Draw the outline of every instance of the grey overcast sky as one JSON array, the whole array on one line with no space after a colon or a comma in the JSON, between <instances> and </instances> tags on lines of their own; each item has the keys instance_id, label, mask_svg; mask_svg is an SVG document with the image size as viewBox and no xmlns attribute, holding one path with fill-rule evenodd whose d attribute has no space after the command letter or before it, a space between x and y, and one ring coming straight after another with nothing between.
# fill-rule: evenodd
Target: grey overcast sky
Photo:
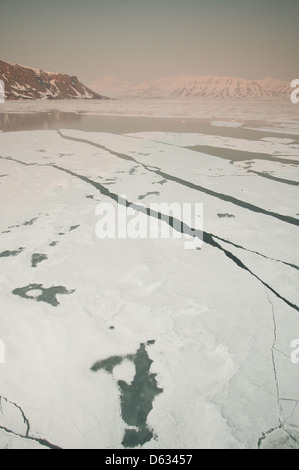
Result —
<instances>
[{"instance_id":1,"label":"grey overcast sky","mask_svg":"<svg viewBox=\"0 0 299 470\"><path fill-rule=\"evenodd\" d=\"M49 70L76 75L86 83L100 77L113 76L125 80L140 81L147 79L151 80L163 76L188 75L219 75L258 79L268 76L289 80L299 77L298 53L299 39L299 0L11 0L0 0L0 59Z\"/></svg>"}]
</instances>

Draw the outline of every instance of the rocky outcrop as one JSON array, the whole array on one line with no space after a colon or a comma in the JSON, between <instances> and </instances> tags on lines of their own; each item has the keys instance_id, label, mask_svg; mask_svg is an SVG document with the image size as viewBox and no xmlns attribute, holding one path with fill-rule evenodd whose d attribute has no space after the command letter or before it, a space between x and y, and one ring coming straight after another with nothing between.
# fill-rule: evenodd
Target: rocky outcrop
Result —
<instances>
[{"instance_id":1,"label":"rocky outcrop","mask_svg":"<svg viewBox=\"0 0 299 470\"><path fill-rule=\"evenodd\" d=\"M65 74L46 72L41 70L15 64L5 62L0 60L0 80L3 80L5 87L5 95L6 99L11 100L28 99L32 100L43 99L108 99L91 90L81 83L76 76L70 76Z\"/></svg>"}]
</instances>

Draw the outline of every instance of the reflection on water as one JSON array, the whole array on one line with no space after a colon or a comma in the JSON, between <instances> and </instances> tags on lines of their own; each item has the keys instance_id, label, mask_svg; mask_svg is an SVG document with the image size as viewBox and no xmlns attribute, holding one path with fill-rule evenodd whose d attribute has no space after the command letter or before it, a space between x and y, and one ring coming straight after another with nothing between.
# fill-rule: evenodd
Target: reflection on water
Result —
<instances>
[{"instance_id":1,"label":"reflection on water","mask_svg":"<svg viewBox=\"0 0 299 470\"><path fill-rule=\"evenodd\" d=\"M260 132L242 127L235 128L231 127L216 127L211 124L211 120L194 118L185 119L179 118L145 117L125 116L91 115L81 113L67 112L63 112L56 110L52 110L48 112L22 114L24 113L0 113L0 129L4 132L21 131L71 129L93 132L104 132L118 134L145 132L155 132L196 133L251 140L259 140L264 137L285 137L290 138L293 136L269 132L271 131ZM260 122L248 121L243 124L247 127L254 126L259 127L264 124ZM295 136L296 141L299 136Z\"/></svg>"},{"instance_id":2,"label":"reflection on water","mask_svg":"<svg viewBox=\"0 0 299 470\"><path fill-rule=\"evenodd\" d=\"M6 113L0 114L0 129L4 132L34 130L56 130L60 128L69 128L69 126L75 125L81 118L79 114L73 113L62 113L54 110L50 112L42 113L21 114L21 113L16 114Z\"/></svg>"}]
</instances>

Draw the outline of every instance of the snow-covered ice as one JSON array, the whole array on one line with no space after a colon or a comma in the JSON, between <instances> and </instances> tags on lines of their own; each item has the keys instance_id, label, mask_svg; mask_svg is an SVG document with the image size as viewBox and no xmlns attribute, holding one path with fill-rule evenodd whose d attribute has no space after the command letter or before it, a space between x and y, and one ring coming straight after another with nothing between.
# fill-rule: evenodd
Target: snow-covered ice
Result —
<instances>
[{"instance_id":1,"label":"snow-covered ice","mask_svg":"<svg viewBox=\"0 0 299 470\"><path fill-rule=\"evenodd\" d=\"M218 135L141 132L127 135L62 129L57 131L4 132L0 133L0 297L1 301L0 338L5 343L5 364L0 364L0 448L120 448L124 446L148 448L224 448L228 449L267 448L299 448L299 365L291 362L291 343L299 338L298 243L299 206L298 183L299 142L292 137L264 138L249 140ZM153 202L204 203L204 242L201 250L184 250L184 239L98 239L95 234L96 219L95 210L99 202L109 202L117 209L116 195L125 195L128 201L147 206ZM240 158L221 158L222 150L240 153ZM229 115L242 126L246 116ZM211 119L219 123L224 117L214 111ZM20 110L31 109L34 103L21 103ZM242 160L242 152L252 153L252 158ZM118 104L105 102L111 109ZM76 102L66 106L81 106ZM136 393L136 383L142 388Z\"/></svg>"}]
</instances>

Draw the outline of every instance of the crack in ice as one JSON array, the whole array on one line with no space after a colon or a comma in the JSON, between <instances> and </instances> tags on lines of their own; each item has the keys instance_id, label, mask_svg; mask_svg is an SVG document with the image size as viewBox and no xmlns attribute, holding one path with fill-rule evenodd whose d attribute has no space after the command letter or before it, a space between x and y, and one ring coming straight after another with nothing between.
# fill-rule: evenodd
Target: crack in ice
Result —
<instances>
[{"instance_id":1,"label":"crack in ice","mask_svg":"<svg viewBox=\"0 0 299 470\"><path fill-rule=\"evenodd\" d=\"M89 139L83 139L67 136L66 136L60 131L57 132L62 138L88 144L102 149L119 158L132 161L141 166L148 171L156 174L167 180L172 181L194 190L207 194L212 197L215 197L219 199L254 212L273 217L284 222L298 226L299 226L299 220L293 217L280 214L267 210L250 203L238 199L232 196L217 192L174 176L163 172L159 167L151 167L150 165L146 165L132 157L115 152L106 147L88 140Z\"/></svg>"},{"instance_id":2,"label":"crack in ice","mask_svg":"<svg viewBox=\"0 0 299 470\"><path fill-rule=\"evenodd\" d=\"M277 339L277 325L274 306L272 302L266 289L265 291L268 301L271 306L273 323L273 331L274 335L273 342L271 349L271 353L273 368L275 382L277 401L278 408L279 414L279 426L273 428L266 432L262 434L258 441L258 449L262 449L262 446L267 437L274 433L275 431L280 430L284 431L289 438L298 446L298 439L293 436L291 432L288 428L286 422L293 416L298 405L299 401L280 397L280 390L277 371L277 368L275 360L275 355ZM295 406L293 411L291 415L287 418L283 417L282 401L294 402Z\"/></svg>"},{"instance_id":3,"label":"crack in ice","mask_svg":"<svg viewBox=\"0 0 299 470\"><path fill-rule=\"evenodd\" d=\"M282 416L282 408L280 402L280 392L278 379L277 370L275 359L275 349L277 341L277 326L274 306L266 289L265 291L269 304L271 305L272 313L273 325L273 329L274 337L271 352L273 367L275 381L277 397L277 400L279 412L279 421L281 425L283 421Z\"/></svg>"},{"instance_id":4,"label":"crack in ice","mask_svg":"<svg viewBox=\"0 0 299 470\"><path fill-rule=\"evenodd\" d=\"M0 407L2 415L4 416L3 411L2 405L2 401L4 401L12 405L19 410L23 419L24 423L26 427L26 433L24 434L20 434L4 426L0 425L0 430L2 430L5 432L13 435L20 438L25 439L36 442L41 445L49 448L55 450L61 449L61 448L57 446L42 438L33 437L30 433L30 423L21 407L15 403L10 401L4 397L0 396Z\"/></svg>"},{"instance_id":5,"label":"crack in ice","mask_svg":"<svg viewBox=\"0 0 299 470\"><path fill-rule=\"evenodd\" d=\"M279 298L289 306L299 312L299 307L288 300L281 295L273 288L255 274L238 258L215 241L216 236L207 232L200 231L193 228L173 217L152 210L140 205L132 203L115 193L110 192L106 187L99 183L92 180L84 175L80 175L72 171L52 163L44 164L36 163L32 165L47 167L51 167L64 172L89 184L96 188L103 195L113 200L117 203L133 209L150 217L157 218L167 223L174 230L192 237L196 237L213 247L218 249L222 252L240 268L248 272ZM299 220L293 219L296 221L295 225L299 225ZM277 214L277 218L284 217ZM222 239L222 241L229 244L226 240ZM0 156L0 158L7 159L4 157ZM182 228L179 231L178 226ZM147 169L151 167L144 167Z\"/></svg>"}]
</instances>

